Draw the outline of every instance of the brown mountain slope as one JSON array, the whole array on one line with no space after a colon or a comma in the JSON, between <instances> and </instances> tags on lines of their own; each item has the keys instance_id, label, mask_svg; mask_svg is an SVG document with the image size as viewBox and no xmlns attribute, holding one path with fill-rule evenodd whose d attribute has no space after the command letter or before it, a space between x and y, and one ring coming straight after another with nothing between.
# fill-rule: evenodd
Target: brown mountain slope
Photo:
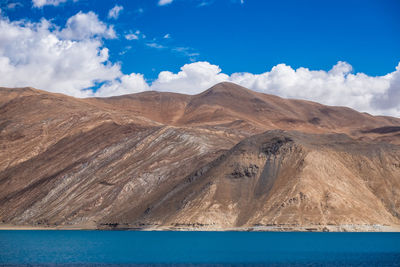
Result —
<instances>
[{"instance_id":1,"label":"brown mountain slope","mask_svg":"<svg viewBox=\"0 0 400 267\"><path fill-rule=\"evenodd\" d=\"M229 141L224 142L212 135L189 130L185 131L169 127L162 127L150 129L141 129L131 125L121 126L114 123L105 123L84 133L73 135L62 139L42 153L16 166L7 169L0 174L0 217L3 221L15 224L27 224L44 223L52 225L69 224L93 224L114 210L138 208L141 212L148 198L167 193L169 189L188 175L193 168L197 168L219 155L219 149L233 145Z\"/></svg>"},{"instance_id":2,"label":"brown mountain slope","mask_svg":"<svg viewBox=\"0 0 400 267\"><path fill-rule=\"evenodd\" d=\"M146 92L132 95L98 99L92 99L93 103L99 103L115 109L128 110L135 114L169 125L199 127L217 129L228 131L236 130L237 133L247 136L273 129L295 130L313 133L325 133L330 132L345 133L356 138L366 139L380 139L400 144L400 129L394 128L390 131L383 132L378 130L387 127L400 126L400 119L391 117L373 116L366 113L360 113L347 107L332 107L309 101L284 99L276 96L258 93L232 83L224 82L216 85L200 94L191 96L172 93Z\"/></svg>"},{"instance_id":3,"label":"brown mountain slope","mask_svg":"<svg viewBox=\"0 0 400 267\"><path fill-rule=\"evenodd\" d=\"M84 99L79 99L59 94L54 94L30 88L20 88L12 89L0 88L0 141L2 152L0 155L0 171L25 161L45 151L50 146L56 143L63 138L74 135L77 133L87 131L100 125L107 122L114 122L121 125L128 124L134 124L143 127L154 126L159 124L144 118L129 116L121 112L115 112L111 110L107 110L89 103Z\"/></svg>"},{"instance_id":4,"label":"brown mountain slope","mask_svg":"<svg viewBox=\"0 0 400 267\"><path fill-rule=\"evenodd\" d=\"M0 156L0 219L6 223L19 224L64 224L94 225L97 220L107 215L109 211L127 206L141 206L151 194L160 194L167 192L169 188L196 168L208 162L239 141L238 137L221 132L197 128L183 128L168 126L131 113L95 105L89 100L48 93L29 88L1 89L0 126L0 145L2 149ZM132 204L132 199L136 200L136 204Z\"/></svg>"},{"instance_id":5,"label":"brown mountain slope","mask_svg":"<svg viewBox=\"0 0 400 267\"><path fill-rule=\"evenodd\" d=\"M0 221L4 224L23 225L74 226L92 228L114 225L121 227L140 227L202 224L206 227L248 227L260 224L324 224L383 224L394 225L398 223L399 199L398 146L393 144L400 144L400 119L388 117L376 117L340 107L329 107L306 101L284 99L274 96L257 93L230 83L221 83L200 94L192 96L170 93L149 92L110 98L79 99L29 88L0 88ZM256 155L267 139L282 138L291 138L289 152L279 150L284 157L276 168L273 183L258 172L270 163L268 153ZM309 135L298 132L271 132L255 137L251 136L271 129L297 130L318 135ZM290 205L285 202L299 201L304 195L310 199L309 204ZM320 135L327 132L346 133L359 141L338 135ZM322 206L321 196L325 196L333 206ZM238 147L242 147L243 157L236 157ZM367 216L359 209L366 209L372 213ZM226 178L225 172L239 177Z\"/></svg>"},{"instance_id":6,"label":"brown mountain slope","mask_svg":"<svg viewBox=\"0 0 400 267\"><path fill-rule=\"evenodd\" d=\"M327 135L306 134L298 132L287 132L275 130L247 138L217 159L195 172L162 199L150 204L148 212L139 217L134 213L129 220L144 224L156 223L162 226L169 225L189 226L196 225L218 229L241 227L284 225L293 227L308 226L319 227L329 225L399 224L400 217L400 146L384 144L372 144L355 141L344 135L333 134Z\"/></svg>"}]
</instances>

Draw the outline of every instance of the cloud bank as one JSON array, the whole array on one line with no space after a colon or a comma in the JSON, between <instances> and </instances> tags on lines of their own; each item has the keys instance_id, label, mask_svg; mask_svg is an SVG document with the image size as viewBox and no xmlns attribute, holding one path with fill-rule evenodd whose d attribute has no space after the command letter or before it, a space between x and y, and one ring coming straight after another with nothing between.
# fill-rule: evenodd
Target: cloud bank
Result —
<instances>
[{"instance_id":1,"label":"cloud bank","mask_svg":"<svg viewBox=\"0 0 400 267\"><path fill-rule=\"evenodd\" d=\"M0 87L17 87L30 86L49 91L62 93L78 97L107 96L135 93L148 90L168 91L189 94L197 94L219 82L230 81L256 91L288 98L296 98L316 101L324 104L345 106L370 113L400 116L400 63L391 73L376 77L354 72L352 66L348 63L340 61L329 70L313 70L303 67L295 69L285 64L279 64L260 74L248 73L225 74L219 66L206 62L195 62L182 66L178 72L162 71L154 81L148 83L142 74L138 73L123 74L120 65L109 60L108 50L103 43L103 39L117 38L113 27L99 20L97 15L92 12L84 13L80 12L68 19L64 27L59 27L44 19L36 23L25 21L10 21L6 18L0 18ZM136 39L129 35L124 38Z\"/></svg>"},{"instance_id":2,"label":"cloud bank","mask_svg":"<svg viewBox=\"0 0 400 267\"><path fill-rule=\"evenodd\" d=\"M277 95L281 97L303 99L314 101L329 105L347 106L367 113L400 116L400 63L395 71L386 75L374 77L361 73L352 73L352 65L340 61L328 71L320 70L312 70L303 67L295 69L285 64L278 64L269 71L260 74L244 73L234 73L230 75L222 73L220 68L207 62L200 62L184 65L178 73L172 73L168 71L161 72L156 80L151 84L150 89L161 91L170 91L193 94L199 93L218 82L229 81L259 92Z\"/></svg>"},{"instance_id":3,"label":"cloud bank","mask_svg":"<svg viewBox=\"0 0 400 267\"><path fill-rule=\"evenodd\" d=\"M64 29L59 29L48 21L44 19L37 23L22 21L11 22L6 19L0 18L0 86L13 87L30 86L54 92L59 92L78 97L92 96L92 91L84 89L92 87L97 83L115 79L121 76L120 65L109 62L108 49L104 47L100 38L106 37L112 38L115 34L111 28L106 26L98 20L96 15L91 12L85 14L81 12L69 19Z\"/></svg>"}]
</instances>

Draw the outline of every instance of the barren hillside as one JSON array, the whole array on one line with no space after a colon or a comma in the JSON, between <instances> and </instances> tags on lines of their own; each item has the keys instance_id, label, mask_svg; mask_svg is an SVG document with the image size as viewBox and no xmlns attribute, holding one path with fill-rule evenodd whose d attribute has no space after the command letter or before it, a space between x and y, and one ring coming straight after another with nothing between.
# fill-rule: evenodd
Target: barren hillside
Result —
<instances>
[{"instance_id":1,"label":"barren hillside","mask_svg":"<svg viewBox=\"0 0 400 267\"><path fill-rule=\"evenodd\" d=\"M397 226L400 222L400 118L373 116L344 107L331 107L308 101L283 99L275 96L258 93L231 83L220 83L198 95L150 92L107 98L79 99L29 88L0 88L0 220L3 225L23 225L52 227L178 229L272 229L278 227L332 229L364 229L374 225Z\"/></svg>"}]
</instances>

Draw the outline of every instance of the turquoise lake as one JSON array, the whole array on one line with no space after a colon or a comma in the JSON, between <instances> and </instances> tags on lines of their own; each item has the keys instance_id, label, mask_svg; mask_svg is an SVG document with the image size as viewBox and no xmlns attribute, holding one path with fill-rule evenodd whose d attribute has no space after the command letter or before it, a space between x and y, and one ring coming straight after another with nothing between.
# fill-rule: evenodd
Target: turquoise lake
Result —
<instances>
[{"instance_id":1,"label":"turquoise lake","mask_svg":"<svg viewBox=\"0 0 400 267\"><path fill-rule=\"evenodd\" d=\"M159 266L167 265L194 266L263 266L267 265L280 266L400 266L400 233L326 233L276 232L156 232L122 231L19 231L0 231L0 266L104 266L108 265L117 266L131 265L142 266L150 265Z\"/></svg>"}]
</instances>

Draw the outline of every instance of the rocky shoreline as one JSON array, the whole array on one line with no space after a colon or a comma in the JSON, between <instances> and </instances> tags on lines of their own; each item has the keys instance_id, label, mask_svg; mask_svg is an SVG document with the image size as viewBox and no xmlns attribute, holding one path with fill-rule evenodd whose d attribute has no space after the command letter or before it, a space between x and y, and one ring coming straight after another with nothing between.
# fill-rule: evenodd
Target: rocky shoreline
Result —
<instances>
[{"instance_id":1,"label":"rocky shoreline","mask_svg":"<svg viewBox=\"0 0 400 267\"><path fill-rule=\"evenodd\" d=\"M161 226L149 225L140 227L131 225L122 225L93 227L88 225L66 225L52 226L40 225L42 226L34 225L18 225L0 224L0 230L106 230L129 231L213 231L222 232L226 231L249 232L400 232L400 225L383 225L377 224L371 225L367 224L361 225L352 224L334 225L306 225L308 226L282 225L255 226L251 227L230 227L200 226L199 225Z\"/></svg>"}]
</instances>

